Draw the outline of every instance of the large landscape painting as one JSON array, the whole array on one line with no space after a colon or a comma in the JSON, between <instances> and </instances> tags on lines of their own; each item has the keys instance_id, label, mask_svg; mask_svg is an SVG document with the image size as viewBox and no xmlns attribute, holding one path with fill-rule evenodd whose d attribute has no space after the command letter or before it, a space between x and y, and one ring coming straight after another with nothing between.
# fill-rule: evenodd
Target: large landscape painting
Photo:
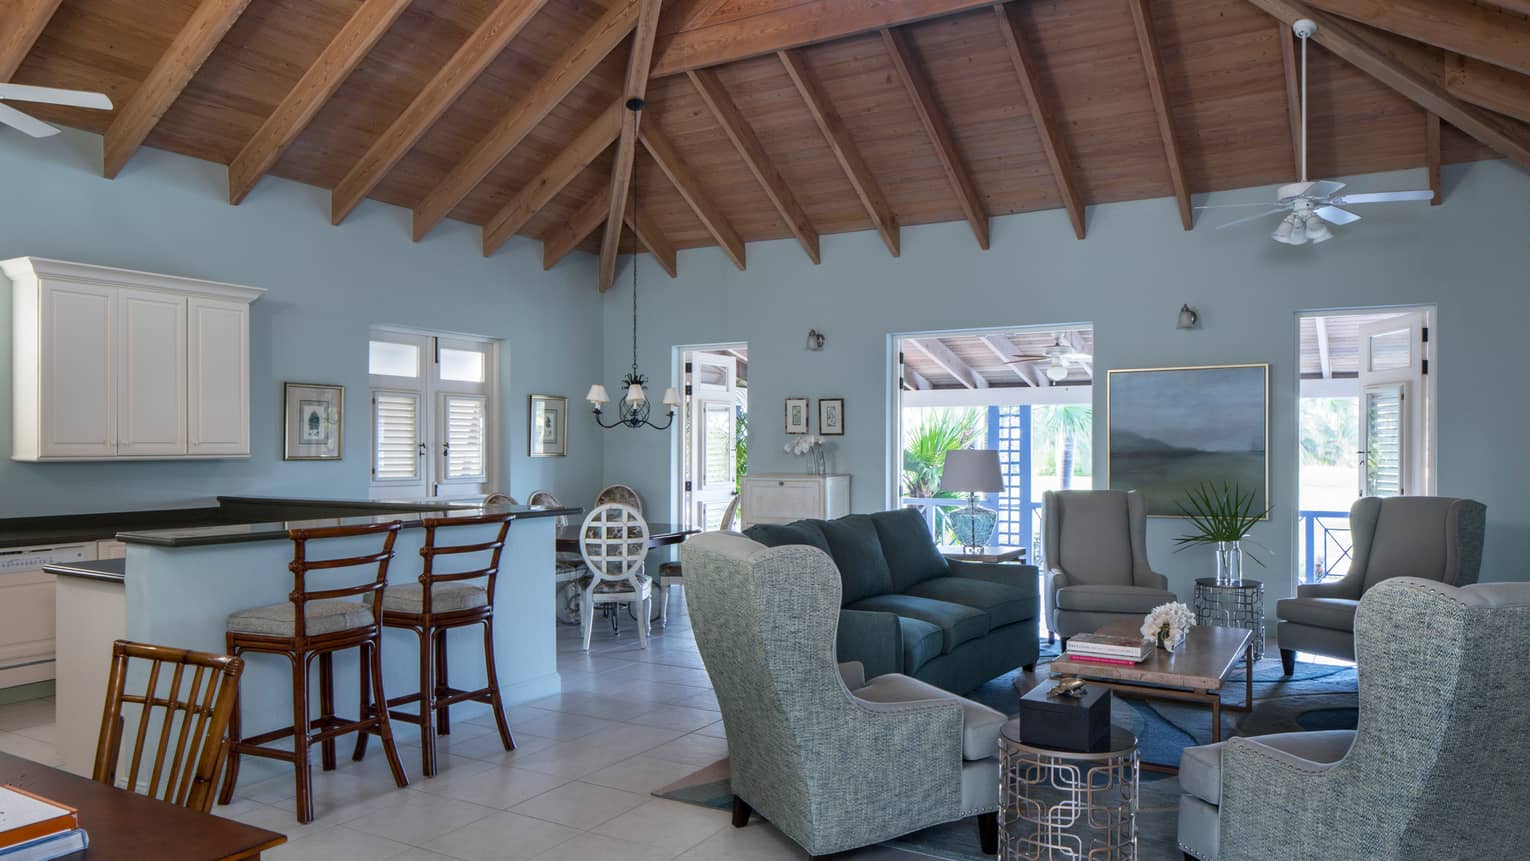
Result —
<instances>
[{"instance_id":1,"label":"large landscape painting","mask_svg":"<svg viewBox=\"0 0 1530 861\"><path fill-rule=\"evenodd\" d=\"M1254 492L1256 508L1268 507L1267 440L1268 365L1252 365L1110 371L1108 381L1109 486L1114 489L1135 490L1142 494L1149 516L1179 516L1187 493L1204 483L1238 485L1244 493Z\"/></svg>"}]
</instances>

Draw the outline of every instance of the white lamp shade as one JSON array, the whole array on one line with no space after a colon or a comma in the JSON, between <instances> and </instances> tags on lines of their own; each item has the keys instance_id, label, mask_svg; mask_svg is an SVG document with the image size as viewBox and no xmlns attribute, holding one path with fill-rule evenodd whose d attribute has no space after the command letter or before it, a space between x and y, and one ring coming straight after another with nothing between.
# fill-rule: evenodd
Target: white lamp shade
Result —
<instances>
[{"instance_id":1,"label":"white lamp shade","mask_svg":"<svg viewBox=\"0 0 1530 861\"><path fill-rule=\"evenodd\" d=\"M586 400L597 406L607 403L610 399L606 389L603 385L597 384L592 385L586 397Z\"/></svg>"},{"instance_id":2,"label":"white lamp shade","mask_svg":"<svg viewBox=\"0 0 1530 861\"><path fill-rule=\"evenodd\" d=\"M680 396L675 388L670 387L665 390L663 401L664 404L671 407L678 407L681 403Z\"/></svg>"},{"instance_id":3,"label":"white lamp shade","mask_svg":"<svg viewBox=\"0 0 1530 861\"><path fill-rule=\"evenodd\" d=\"M646 395L641 385L634 383L629 386L626 395L626 399L631 405L635 407L643 403L646 399Z\"/></svg>"},{"instance_id":4,"label":"white lamp shade","mask_svg":"<svg viewBox=\"0 0 1530 861\"><path fill-rule=\"evenodd\" d=\"M946 454L940 487L941 491L965 493L995 493L1004 491L1003 477L998 450L953 450Z\"/></svg>"},{"instance_id":5,"label":"white lamp shade","mask_svg":"<svg viewBox=\"0 0 1530 861\"><path fill-rule=\"evenodd\" d=\"M1069 374L1068 366L1063 362L1058 361L1051 364L1047 367L1045 374L1047 378L1055 382L1061 381L1067 378Z\"/></svg>"}]
</instances>

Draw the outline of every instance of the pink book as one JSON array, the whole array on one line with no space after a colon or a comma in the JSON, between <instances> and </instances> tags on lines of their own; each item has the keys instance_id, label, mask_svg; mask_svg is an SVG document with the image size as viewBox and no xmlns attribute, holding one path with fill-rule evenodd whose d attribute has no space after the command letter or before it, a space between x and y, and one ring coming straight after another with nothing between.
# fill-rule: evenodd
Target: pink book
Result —
<instances>
[{"instance_id":1,"label":"pink book","mask_svg":"<svg viewBox=\"0 0 1530 861\"><path fill-rule=\"evenodd\" d=\"M1064 655L1065 659L1070 661L1094 663L1129 666L1133 666L1140 662L1128 659L1117 659L1102 657L1082 655L1070 652Z\"/></svg>"}]
</instances>

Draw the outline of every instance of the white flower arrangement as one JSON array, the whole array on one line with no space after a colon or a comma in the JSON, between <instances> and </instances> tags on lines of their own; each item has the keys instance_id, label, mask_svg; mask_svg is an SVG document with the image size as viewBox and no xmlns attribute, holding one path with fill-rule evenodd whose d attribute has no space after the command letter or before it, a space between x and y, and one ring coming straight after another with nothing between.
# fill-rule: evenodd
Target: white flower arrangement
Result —
<instances>
[{"instance_id":1,"label":"white flower arrangement","mask_svg":"<svg viewBox=\"0 0 1530 861\"><path fill-rule=\"evenodd\" d=\"M1157 606L1147 615L1141 628L1141 634L1145 640L1152 640L1167 648L1180 641L1191 627L1195 625L1195 619L1189 607L1179 602L1171 602Z\"/></svg>"},{"instance_id":2,"label":"white flower arrangement","mask_svg":"<svg viewBox=\"0 0 1530 861\"><path fill-rule=\"evenodd\" d=\"M819 435L801 435L789 440L785 445L784 450L788 453L795 455L802 456L813 453L814 449L823 446L826 441Z\"/></svg>"}]
</instances>

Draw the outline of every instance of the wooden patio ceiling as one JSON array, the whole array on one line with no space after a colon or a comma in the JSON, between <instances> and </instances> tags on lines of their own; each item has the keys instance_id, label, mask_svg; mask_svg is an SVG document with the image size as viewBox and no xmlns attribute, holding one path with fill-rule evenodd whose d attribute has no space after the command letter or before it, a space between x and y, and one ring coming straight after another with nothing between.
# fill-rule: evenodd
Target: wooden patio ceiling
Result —
<instances>
[{"instance_id":1,"label":"wooden patio ceiling","mask_svg":"<svg viewBox=\"0 0 1530 861\"><path fill-rule=\"evenodd\" d=\"M601 254L601 287L609 286L617 252L640 243L674 274L676 249L718 244L741 269L749 241L794 237L817 262L820 235L873 229L896 256L900 225L963 220L971 225L975 251L988 245L988 218L1008 213L1064 208L1079 239L1086 235L1088 205L1169 195L1165 225L1193 226L1190 195L1296 179L1291 19L1313 16L1322 26L1310 60L1311 175L1321 177L1505 156L1530 167L1530 4L1523 0L1060 0L903 0L553 0L0 0L0 81L104 90L118 106L113 113L28 105L37 117L105 134L105 175L116 176L143 144L229 165L230 200L238 204L268 173L332 190L332 220L338 224L366 197L413 209L415 240L450 218L482 226L486 254L515 234L540 239L548 268L577 247ZM624 97L646 97L640 126L621 108ZM629 187L642 200L633 236Z\"/></svg>"}]
</instances>

